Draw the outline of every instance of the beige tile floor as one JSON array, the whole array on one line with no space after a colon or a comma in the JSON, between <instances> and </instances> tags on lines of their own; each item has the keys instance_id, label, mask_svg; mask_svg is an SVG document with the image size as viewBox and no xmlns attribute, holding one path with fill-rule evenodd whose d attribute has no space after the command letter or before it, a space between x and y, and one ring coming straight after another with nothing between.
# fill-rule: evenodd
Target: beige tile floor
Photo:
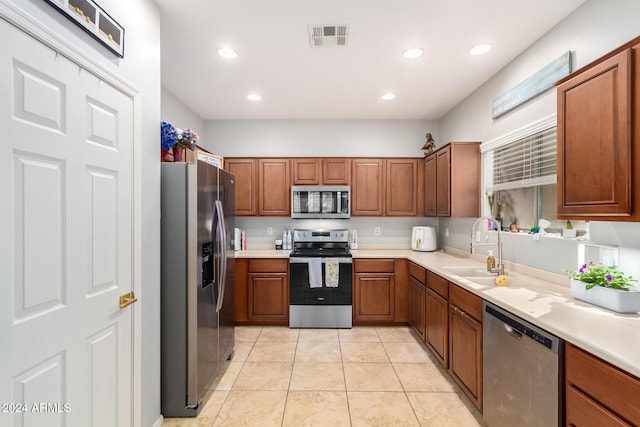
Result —
<instances>
[{"instance_id":1,"label":"beige tile floor","mask_svg":"<svg viewBox=\"0 0 640 427\"><path fill-rule=\"evenodd\" d=\"M355 327L351 329L291 329L287 327L236 327L235 356L205 396L204 406L198 418L165 419L162 427L267 426L412 426L462 427L484 426L481 416L409 327Z\"/></svg>"}]
</instances>

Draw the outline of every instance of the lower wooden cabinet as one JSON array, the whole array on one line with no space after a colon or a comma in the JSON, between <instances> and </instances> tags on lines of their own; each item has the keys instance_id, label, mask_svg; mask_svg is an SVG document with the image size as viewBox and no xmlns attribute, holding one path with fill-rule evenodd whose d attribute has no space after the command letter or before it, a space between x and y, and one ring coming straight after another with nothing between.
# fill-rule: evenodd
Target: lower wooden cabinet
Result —
<instances>
[{"instance_id":1,"label":"lower wooden cabinet","mask_svg":"<svg viewBox=\"0 0 640 427\"><path fill-rule=\"evenodd\" d=\"M395 300L395 278L393 273L364 273L355 275L354 292L355 307L354 316L354 321L392 321L394 318Z\"/></svg>"},{"instance_id":2,"label":"lower wooden cabinet","mask_svg":"<svg viewBox=\"0 0 640 427\"><path fill-rule=\"evenodd\" d=\"M474 294L430 271L427 271L426 280L427 284L425 298L425 342L432 353L466 394L476 407L482 410L482 299Z\"/></svg>"},{"instance_id":3,"label":"lower wooden cabinet","mask_svg":"<svg viewBox=\"0 0 640 427\"><path fill-rule=\"evenodd\" d=\"M623 371L571 344L566 342L565 351L565 364L566 422L566 426L636 426L640 425L640 407L637 402L637 396L640 396L640 379Z\"/></svg>"},{"instance_id":4,"label":"lower wooden cabinet","mask_svg":"<svg viewBox=\"0 0 640 427\"><path fill-rule=\"evenodd\" d=\"M482 410L482 299L450 282L449 287L449 371L452 377L478 409Z\"/></svg>"},{"instance_id":5,"label":"lower wooden cabinet","mask_svg":"<svg viewBox=\"0 0 640 427\"><path fill-rule=\"evenodd\" d=\"M424 340L425 332L425 318L426 296L426 285L422 283L412 276L409 278L409 323L420 337Z\"/></svg>"},{"instance_id":6,"label":"lower wooden cabinet","mask_svg":"<svg viewBox=\"0 0 640 427\"><path fill-rule=\"evenodd\" d=\"M449 334L448 295L448 284L447 280L427 270L427 289L425 297L426 307L426 311L425 318L426 322L425 329L425 342L433 354L443 367L448 368L449 360L448 356L449 348L448 340Z\"/></svg>"},{"instance_id":7,"label":"lower wooden cabinet","mask_svg":"<svg viewBox=\"0 0 640 427\"><path fill-rule=\"evenodd\" d=\"M408 266L409 272L409 323L424 342L426 339L425 331L426 321L426 269L418 265L413 262L409 262Z\"/></svg>"},{"instance_id":8,"label":"lower wooden cabinet","mask_svg":"<svg viewBox=\"0 0 640 427\"><path fill-rule=\"evenodd\" d=\"M248 316L249 320L288 320L289 307L288 294L288 282L286 273L249 273L248 278Z\"/></svg>"},{"instance_id":9,"label":"lower wooden cabinet","mask_svg":"<svg viewBox=\"0 0 640 427\"><path fill-rule=\"evenodd\" d=\"M354 259L353 302L353 325L394 324L408 322L408 282L407 261L403 259Z\"/></svg>"},{"instance_id":10,"label":"lower wooden cabinet","mask_svg":"<svg viewBox=\"0 0 640 427\"><path fill-rule=\"evenodd\" d=\"M289 259L235 259L235 324L288 325L289 315Z\"/></svg>"}]
</instances>

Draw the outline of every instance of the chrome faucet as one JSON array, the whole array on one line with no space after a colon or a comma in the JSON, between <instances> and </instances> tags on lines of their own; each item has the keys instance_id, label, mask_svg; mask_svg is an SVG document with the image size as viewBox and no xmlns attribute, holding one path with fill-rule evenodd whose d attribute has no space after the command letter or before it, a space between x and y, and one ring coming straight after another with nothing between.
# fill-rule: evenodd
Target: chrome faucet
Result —
<instances>
[{"instance_id":1,"label":"chrome faucet","mask_svg":"<svg viewBox=\"0 0 640 427\"><path fill-rule=\"evenodd\" d=\"M501 223L495 219L490 217L482 217L473 222L471 232L470 253L474 254L474 248L478 246L497 246L497 263L496 267L488 268L486 269L490 272L499 275L504 275L504 269L502 248ZM488 220L492 221L497 227L497 243L493 243L487 242L488 238L487 234L485 238L485 242L475 242L475 230L477 224Z\"/></svg>"}]
</instances>

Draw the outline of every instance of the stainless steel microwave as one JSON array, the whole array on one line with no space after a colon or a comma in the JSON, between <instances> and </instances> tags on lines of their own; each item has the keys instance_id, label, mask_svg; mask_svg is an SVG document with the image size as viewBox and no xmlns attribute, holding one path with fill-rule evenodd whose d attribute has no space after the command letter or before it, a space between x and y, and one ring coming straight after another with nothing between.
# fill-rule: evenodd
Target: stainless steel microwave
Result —
<instances>
[{"instance_id":1,"label":"stainless steel microwave","mask_svg":"<svg viewBox=\"0 0 640 427\"><path fill-rule=\"evenodd\" d=\"M339 218L346 219L350 218L350 186L291 186L292 195L291 198L292 203L291 218Z\"/></svg>"}]
</instances>

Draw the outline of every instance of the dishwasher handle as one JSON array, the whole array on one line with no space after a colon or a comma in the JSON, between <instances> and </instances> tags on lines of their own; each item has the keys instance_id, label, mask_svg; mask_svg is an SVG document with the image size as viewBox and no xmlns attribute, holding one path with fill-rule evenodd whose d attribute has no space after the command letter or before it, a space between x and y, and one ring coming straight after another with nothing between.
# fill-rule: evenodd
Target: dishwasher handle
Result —
<instances>
[{"instance_id":1,"label":"dishwasher handle","mask_svg":"<svg viewBox=\"0 0 640 427\"><path fill-rule=\"evenodd\" d=\"M511 326L505 323L504 322L503 326L508 335L509 335L517 340L521 340L523 335L523 333L515 329Z\"/></svg>"},{"instance_id":2,"label":"dishwasher handle","mask_svg":"<svg viewBox=\"0 0 640 427\"><path fill-rule=\"evenodd\" d=\"M514 315L505 311L498 307L485 302L485 313L498 319L505 324L505 329L512 337L520 333L520 340L524 336L528 337L547 348L555 353L562 353L563 349L562 340L535 326L518 318Z\"/></svg>"}]
</instances>

